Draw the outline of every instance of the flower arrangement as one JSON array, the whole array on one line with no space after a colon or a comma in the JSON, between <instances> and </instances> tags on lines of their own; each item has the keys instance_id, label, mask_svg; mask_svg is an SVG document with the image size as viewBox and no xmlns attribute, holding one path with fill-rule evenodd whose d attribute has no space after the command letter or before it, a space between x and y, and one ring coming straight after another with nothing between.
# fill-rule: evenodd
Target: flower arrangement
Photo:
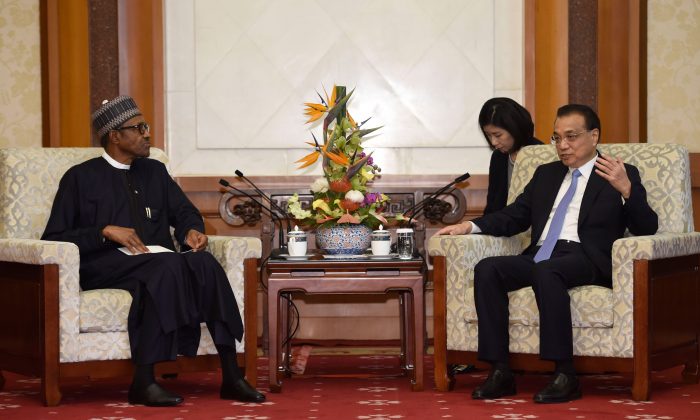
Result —
<instances>
[{"instance_id":1,"label":"flower arrangement","mask_svg":"<svg viewBox=\"0 0 700 420\"><path fill-rule=\"evenodd\" d=\"M388 196L377 192L370 192L368 185L381 170L372 157L372 153L366 153L362 145L364 137L382 127L362 128L369 118L357 124L348 111L346 105L354 90L346 94L346 88L342 86L334 86L330 98L324 88L325 98L317 93L322 103L305 103L305 113L309 118L307 123L312 123L323 118L323 144L319 144L312 132L313 142L307 142L314 151L295 162L300 164L299 169L314 165L321 157L324 176L315 180L310 187L314 197L311 209L303 209L296 194L288 201L288 211L300 224L312 227L330 227L337 224L362 224L374 230L381 224L387 225L388 221L383 213L389 202Z\"/></svg>"}]
</instances>

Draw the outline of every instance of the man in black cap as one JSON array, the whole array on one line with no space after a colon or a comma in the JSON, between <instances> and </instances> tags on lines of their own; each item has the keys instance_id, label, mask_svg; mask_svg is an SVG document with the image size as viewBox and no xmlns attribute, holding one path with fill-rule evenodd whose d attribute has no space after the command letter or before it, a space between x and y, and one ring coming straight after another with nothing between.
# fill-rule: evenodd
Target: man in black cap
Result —
<instances>
[{"instance_id":1,"label":"man in black cap","mask_svg":"<svg viewBox=\"0 0 700 420\"><path fill-rule=\"evenodd\" d=\"M242 339L243 327L236 301L224 270L210 253L205 251L208 242L201 215L170 176L162 162L146 158L150 155L150 129L133 99L127 96L120 96L110 101L104 101L92 117L94 127L105 150L102 157L91 159L68 170L61 180L42 239L72 242L80 248L80 285L83 290L117 288L129 291L133 298L128 320L128 329L132 359L136 366L128 397L129 403L153 406L173 406L181 403L183 398L164 389L154 379L154 364L161 361L174 360L177 354L194 356L200 342L200 322L206 322L220 356L223 375L220 398L261 403L266 398L245 381L237 365L234 341ZM157 245L175 252L170 230L172 225L177 240L188 253L166 252L150 252L146 245ZM129 255L118 248L129 250Z\"/></svg>"}]
</instances>

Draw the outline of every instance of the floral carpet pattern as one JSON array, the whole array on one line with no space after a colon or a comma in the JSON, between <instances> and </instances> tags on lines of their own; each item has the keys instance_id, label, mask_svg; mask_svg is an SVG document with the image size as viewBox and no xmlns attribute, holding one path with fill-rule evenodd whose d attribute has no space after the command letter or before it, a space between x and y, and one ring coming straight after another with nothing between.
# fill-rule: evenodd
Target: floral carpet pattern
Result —
<instances>
[{"instance_id":1,"label":"floral carpet pattern","mask_svg":"<svg viewBox=\"0 0 700 420\"><path fill-rule=\"evenodd\" d=\"M184 396L186 401L180 406L171 408L153 408L129 405L125 400L130 378L107 380L71 380L62 384L63 400L59 407L43 407L39 398L39 380L4 372L6 383L0 394L0 419L75 419L98 420L183 419L262 420L291 419L352 419L375 420L406 419L590 419L660 420L681 419L700 419L700 384L683 384L679 368L658 372L653 375L652 401L638 402L631 400L629 377L624 375L593 375L581 377L584 399L564 404L542 405L532 403L532 395L547 383L548 375L517 375L518 395L498 400L475 401L470 398L471 390L485 379L486 371L479 371L458 375L454 391L442 393L435 390L432 378L432 357L426 357L426 383L424 392L411 392L408 377L402 374L397 356L390 352L379 351L372 354L357 351L323 352L304 346L295 348L292 365L293 377L283 379L282 393L268 393L267 358L259 358L259 388L267 394L267 401L263 405L219 400L218 395L220 376L218 372L181 374L178 378L163 381L167 388Z\"/></svg>"}]
</instances>

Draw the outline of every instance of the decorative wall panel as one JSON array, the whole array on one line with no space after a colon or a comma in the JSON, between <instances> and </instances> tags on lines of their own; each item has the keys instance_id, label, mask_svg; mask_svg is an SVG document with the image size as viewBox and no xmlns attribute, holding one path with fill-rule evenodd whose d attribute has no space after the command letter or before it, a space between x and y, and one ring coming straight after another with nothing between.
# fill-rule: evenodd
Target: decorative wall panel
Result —
<instances>
[{"instance_id":1,"label":"decorative wall panel","mask_svg":"<svg viewBox=\"0 0 700 420\"><path fill-rule=\"evenodd\" d=\"M667 1L657 0L649 0L648 15L648 132L649 142L684 144L690 152L700 152L700 121L698 117L700 113L700 70L700 3L696 0Z\"/></svg>"},{"instance_id":2,"label":"decorative wall panel","mask_svg":"<svg viewBox=\"0 0 700 420\"><path fill-rule=\"evenodd\" d=\"M174 174L229 174L236 168L255 175L299 175L292 162L307 153L304 142L310 139L309 128L319 135L320 127L305 125L303 102L318 100L314 91L330 90L335 82L357 89L349 106L357 120L372 116L372 126L383 125L380 135L366 141L386 173L415 174L486 173L489 151L476 122L481 103L495 95L506 95L522 101L523 82L522 35L523 10L521 1L403 0L362 0L351 3L339 0L265 0L259 1L183 0L165 2L167 146ZM307 173L319 172L320 168L311 168Z\"/></svg>"},{"instance_id":3,"label":"decorative wall panel","mask_svg":"<svg viewBox=\"0 0 700 420\"><path fill-rule=\"evenodd\" d=\"M41 77L39 0L24 0L20 1L0 0L0 147L40 147L42 142Z\"/></svg>"}]
</instances>

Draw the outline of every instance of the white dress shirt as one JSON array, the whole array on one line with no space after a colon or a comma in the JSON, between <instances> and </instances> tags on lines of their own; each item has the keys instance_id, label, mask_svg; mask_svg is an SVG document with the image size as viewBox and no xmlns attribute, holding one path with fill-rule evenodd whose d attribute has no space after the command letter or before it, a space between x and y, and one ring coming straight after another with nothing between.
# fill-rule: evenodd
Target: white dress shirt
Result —
<instances>
[{"instance_id":1,"label":"white dress shirt","mask_svg":"<svg viewBox=\"0 0 700 420\"><path fill-rule=\"evenodd\" d=\"M573 171L578 169L581 174L578 179L576 191L566 212L559 240L568 240L576 242L581 242L578 233L578 221L582 199L589 179L594 168L594 164L598 156L597 153L595 157L578 168L569 168L567 173L564 178L558 192L553 206L548 217L548 219L537 245L541 245L549 230L550 225L555 212L558 206L570 185ZM474 223L470 221L472 228L471 233L480 233L481 229Z\"/></svg>"},{"instance_id":2,"label":"white dress shirt","mask_svg":"<svg viewBox=\"0 0 700 420\"><path fill-rule=\"evenodd\" d=\"M103 151L102 157L112 166L117 169L128 170L130 169L130 165L124 164L119 162L114 159L105 151L104 153Z\"/></svg>"},{"instance_id":3,"label":"white dress shirt","mask_svg":"<svg viewBox=\"0 0 700 420\"><path fill-rule=\"evenodd\" d=\"M549 230L553 216L558 206L570 185L572 177L572 172L576 169L582 174L578 179L577 188L565 215L561 233L558 239L580 242L578 234L578 222L582 199L589 179L594 168L594 164L598 156L597 155L579 168L568 168L569 169L563 180L550 213L546 224L537 245L541 245Z\"/></svg>"}]
</instances>

